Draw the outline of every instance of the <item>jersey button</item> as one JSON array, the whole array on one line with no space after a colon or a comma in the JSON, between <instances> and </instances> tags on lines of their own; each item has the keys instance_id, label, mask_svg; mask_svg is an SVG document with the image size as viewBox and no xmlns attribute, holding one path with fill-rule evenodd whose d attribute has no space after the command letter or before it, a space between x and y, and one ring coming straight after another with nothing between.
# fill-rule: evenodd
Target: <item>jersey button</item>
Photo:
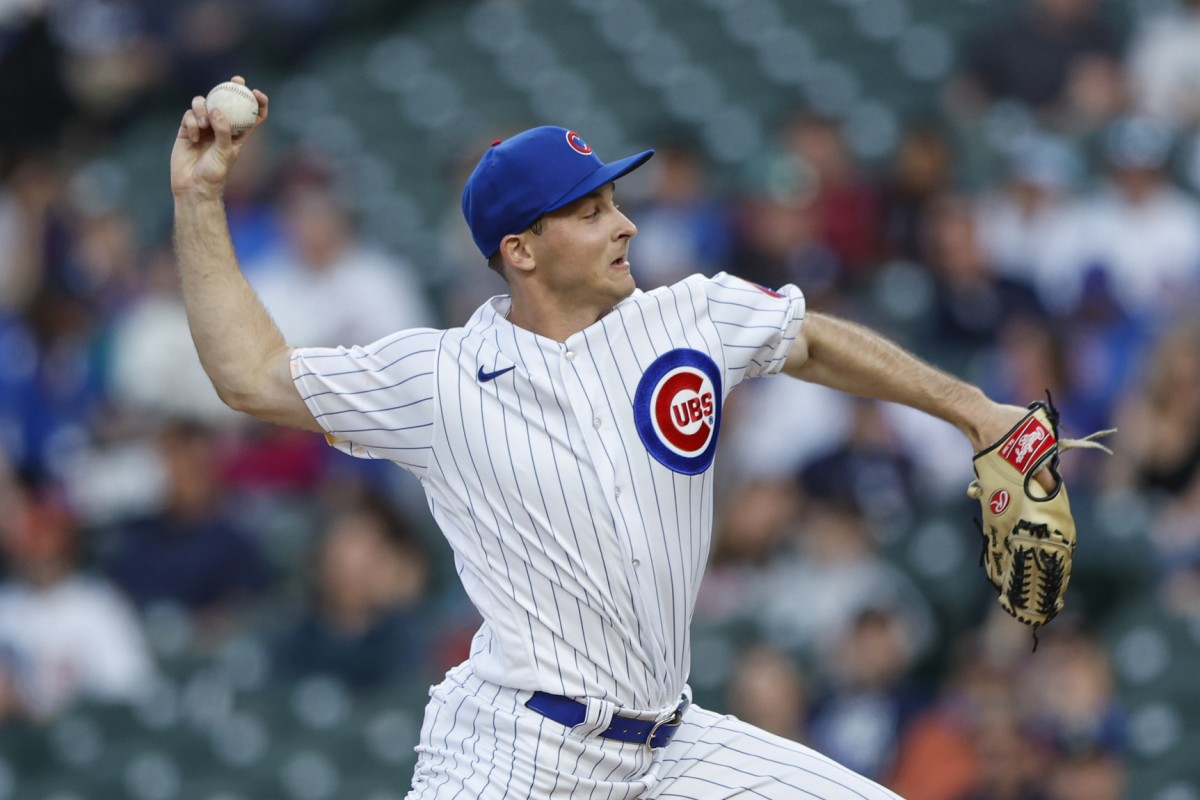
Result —
<instances>
[{"instance_id":1,"label":"jersey button","mask_svg":"<svg viewBox=\"0 0 1200 800\"><path fill-rule=\"evenodd\" d=\"M594 418L592 422L593 422L593 427L597 429L601 428L601 419L599 418Z\"/></svg>"},{"instance_id":2,"label":"jersey button","mask_svg":"<svg viewBox=\"0 0 1200 800\"><path fill-rule=\"evenodd\" d=\"M621 494L621 488L619 487L615 487L614 491L615 497L619 498Z\"/></svg>"},{"instance_id":3,"label":"jersey button","mask_svg":"<svg viewBox=\"0 0 1200 800\"><path fill-rule=\"evenodd\" d=\"M634 568L639 568L640 566L640 560L638 559L633 559L631 563Z\"/></svg>"},{"instance_id":4,"label":"jersey button","mask_svg":"<svg viewBox=\"0 0 1200 800\"><path fill-rule=\"evenodd\" d=\"M573 362L575 355L574 351L568 351L565 353L565 357L568 362Z\"/></svg>"}]
</instances>

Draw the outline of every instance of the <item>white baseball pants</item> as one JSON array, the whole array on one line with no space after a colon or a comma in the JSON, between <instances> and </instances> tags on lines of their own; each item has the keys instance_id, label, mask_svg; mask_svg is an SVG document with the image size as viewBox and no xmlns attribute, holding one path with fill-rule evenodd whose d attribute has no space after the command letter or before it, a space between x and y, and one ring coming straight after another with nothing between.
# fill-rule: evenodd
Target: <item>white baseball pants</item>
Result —
<instances>
[{"instance_id":1,"label":"white baseball pants","mask_svg":"<svg viewBox=\"0 0 1200 800\"><path fill-rule=\"evenodd\" d=\"M777 799L806 798L817 800L901 800L896 794L805 746L765 732L735 718L714 713L692 704L675 739L665 748L655 749L591 735L607 727L614 709L607 704L589 703L588 720L573 730L523 706L531 694L480 680L465 663L451 671L445 681L432 689L423 724L414 781L407 800L472 800L476 798L583 798L594 800L633 800L637 798L690 798L701 800L736 797Z\"/></svg>"}]
</instances>

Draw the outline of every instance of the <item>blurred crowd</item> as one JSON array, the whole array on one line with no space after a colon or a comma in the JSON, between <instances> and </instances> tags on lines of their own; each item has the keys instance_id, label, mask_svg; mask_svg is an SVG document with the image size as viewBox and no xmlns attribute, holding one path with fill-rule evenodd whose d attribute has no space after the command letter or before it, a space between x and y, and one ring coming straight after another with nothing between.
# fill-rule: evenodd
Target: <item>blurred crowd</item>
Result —
<instances>
[{"instance_id":1,"label":"blurred crowd","mask_svg":"<svg viewBox=\"0 0 1200 800\"><path fill-rule=\"evenodd\" d=\"M730 271L766 285L798 284L814 309L861 320L1004 401L1022 405L1050 394L1072 436L1117 426L1113 457L1072 452L1064 467L1080 517L1129 519L1145 563L1129 563L1124 597L1080 565L1068 612L1043 632L1035 654L1027 631L1001 614L976 563L968 445L953 429L921 415L776 378L743 387L731 398L723 431L717 535L695 625L728 645L725 659L697 659L695 679L705 702L810 745L916 800L1103 800L1125 797L1130 733L1103 633L1128 603L1150 602L1160 615L1200 625L1200 1L1161 2L1126 28L1113 24L1094 0L1022 0L962 39L958 67L882 160L858 158L839 120L804 108L780 108L771 145L739 167L740 179L714 190L713 166L688 131L663 131L645 179L621 203L640 229L630 259L643 290L698 272ZM120 178L79 154L119 137L132 108L168 93L172 103L228 76L254 14L282 21L265 59L301 59L327 32L336 3L30 0L0 6L0 73L28 76L0 87L0 720L44 723L82 700L138 702L168 660L152 620L177 619L198 658L247 631L265 644L274 682L330 675L358 692L399 684L427 685L464 656L475 621L414 482L392 466L344 458L317 437L262 425L225 410L195 358L178 290L166 219L149 238L121 200ZM439 253L395 253L366 238L336 160L314 149L276 148L267 129L246 148L225 200L242 267L293 345L362 344L404 326L459 324L480 300L504 289L472 250L465 225L446 223ZM920 551L930 575L938 558L963 577L958 597L932 597L898 552L939 513L955 525L949 544Z\"/></svg>"}]
</instances>

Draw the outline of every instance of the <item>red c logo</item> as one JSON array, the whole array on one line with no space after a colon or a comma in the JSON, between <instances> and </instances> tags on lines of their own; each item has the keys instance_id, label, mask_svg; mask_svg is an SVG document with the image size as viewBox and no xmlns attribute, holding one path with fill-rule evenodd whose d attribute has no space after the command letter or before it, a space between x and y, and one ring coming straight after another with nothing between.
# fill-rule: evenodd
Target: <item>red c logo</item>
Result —
<instances>
[{"instance_id":1,"label":"red c logo","mask_svg":"<svg viewBox=\"0 0 1200 800\"><path fill-rule=\"evenodd\" d=\"M660 384L652 401L652 410L655 427L663 440L681 454L692 455L703 451L711 440L713 415L715 410L715 396L713 388L703 374L693 369L683 368L669 375Z\"/></svg>"},{"instance_id":2,"label":"red c logo","mask_svg":"<svg viewBox=\"0 0 1200 800\"><path fill-rule=\"evenodd\" d=\"M583 139L579 134L573 131L566 131L566 140L569 146L576 152L582 155L588 155L592 153L592 149Z\"/></svg>"}]
</instances>

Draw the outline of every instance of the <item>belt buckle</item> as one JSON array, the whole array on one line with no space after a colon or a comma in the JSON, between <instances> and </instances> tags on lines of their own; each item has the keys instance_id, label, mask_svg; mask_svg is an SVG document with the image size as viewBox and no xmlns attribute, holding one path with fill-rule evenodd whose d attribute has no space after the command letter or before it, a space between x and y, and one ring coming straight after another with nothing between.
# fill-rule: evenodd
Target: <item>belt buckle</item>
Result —
<instances>
[{"instance_id":1,"label":"belt buckle","mask_svg":"<svg viewBox=\"0 0 1200 800\"><path fill-rule=\"evenodd\" d=\"M647 746L653 747L653 742L660 728L666 726L677 726L681 724L683 719L683 707L675 709L671 716L663 720L656 722L651 728L646 741Z\"/></svg>"}]
</instances>

